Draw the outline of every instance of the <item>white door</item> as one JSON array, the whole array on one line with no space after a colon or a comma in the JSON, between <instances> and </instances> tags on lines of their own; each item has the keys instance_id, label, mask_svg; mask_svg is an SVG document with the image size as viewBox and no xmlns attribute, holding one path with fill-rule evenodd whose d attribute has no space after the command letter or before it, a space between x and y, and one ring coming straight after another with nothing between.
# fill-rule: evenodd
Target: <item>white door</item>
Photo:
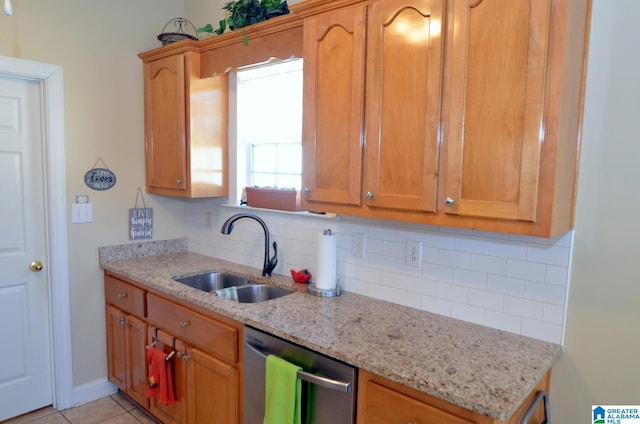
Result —
<instances>
[{"instance_id":1,"label":"white door","mask_svg":"<svg viewBox=\"0 0 640 424\"><path fill-rule=\"evenodd\" d=\"M38 408L52 404L52 371L48 287L49 274L46 244L43 154L43 97L40 84L36 81L0 76L0 341L0 421ZM38 271L38 263L42 263L42 269Z\"/></svg>"}]
</instances>

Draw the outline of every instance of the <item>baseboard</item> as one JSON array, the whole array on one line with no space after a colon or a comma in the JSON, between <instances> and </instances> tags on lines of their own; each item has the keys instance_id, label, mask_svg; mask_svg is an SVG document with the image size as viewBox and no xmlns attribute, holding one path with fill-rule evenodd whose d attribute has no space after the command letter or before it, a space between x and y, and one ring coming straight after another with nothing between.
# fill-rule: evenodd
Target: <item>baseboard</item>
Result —
<instances>
[{"instance_id":1,"label":"baseboard","mask_svg":"<svg viewBox=\"0 0 640 424\"><path fill-rule=\"evenodd\" d=\"M74 407L108 396L117 392L117 387L109 382L105 377L73 388L72 403Z\"/></svg>"}]
</instances>

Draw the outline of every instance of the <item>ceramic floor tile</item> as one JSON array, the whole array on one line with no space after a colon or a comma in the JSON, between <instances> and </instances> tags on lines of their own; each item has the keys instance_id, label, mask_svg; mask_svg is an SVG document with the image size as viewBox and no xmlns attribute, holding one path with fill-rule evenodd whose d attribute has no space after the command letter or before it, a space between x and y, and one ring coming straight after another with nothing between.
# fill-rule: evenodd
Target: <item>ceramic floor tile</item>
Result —
<instances>
[{"instance_id":1,"label":"ceramic floor tile","mask_svg":"<svg viewBox=\"0 0 640 424\"><path fill-rule=\"evenodd\" d=\"M123 412L123 413L103 421L100 421L100 424L139 424L138 420L128 412Z\"/></svg>"},{"instance_id":2,"label":"ceramic floor tile","mask_svg":"<svg viewBox=\"0 0 640 424\"><path fill-rule=\"evenodd\" d=\"M146 424L156 424L160 422L158 421L157 421L152 418L147 414L140 409L137 408L130 411L130 414L135 417L138 421L139 423Z\"/></svg>"},{"instance_id":3,"label":"ceramic floor tile","mask_svg":"<svg viewBox=\"0 0 640 424\"><path fill-rule=\"evenodd\" d=\"M53 407L49 406L48 407L42 408L38 410L25 414L18 417L0 422L3 424L19 424L30 423L37 419L45 417L53 414L57 414L57 411Z\"/></svg>"},{"instance_id":4,"label":"ceramic floor tile","mask_svg":"<svg viewBox=\"0 0 640 424\"><path fill-rule=\"evenodd\" d=\"M130 411L136 408L137 406L130 400L119 392L116 393L110 396L113 400L117 402L121 407L128 411Z\"/></svg>"},{"instance_id":5,"label":"ceramic floor tile","mask_svg":"<svg viewBox=\"0 0 640 424\"><path fill-rule=\"evenodd\" d=\"M70 424L60 413L56 412L54 413L40 417L30 421L26 421L27 423L32 424ZM10 422L13 424L13 421L8 421Z\"/></svg>"},{"instance_id":6,"label":"ceramic floor tile","mask_svg":"<svg viewBox=\"0 0 640 424\"><path fill-rule=\"evenodd\" d=\"M110 397L106 397L80 406L62 411L62 413L67 420L72 424L97 424L122 413L126 412L124 408L118 404L115 400Z\"/></svg>"}]
</instances>

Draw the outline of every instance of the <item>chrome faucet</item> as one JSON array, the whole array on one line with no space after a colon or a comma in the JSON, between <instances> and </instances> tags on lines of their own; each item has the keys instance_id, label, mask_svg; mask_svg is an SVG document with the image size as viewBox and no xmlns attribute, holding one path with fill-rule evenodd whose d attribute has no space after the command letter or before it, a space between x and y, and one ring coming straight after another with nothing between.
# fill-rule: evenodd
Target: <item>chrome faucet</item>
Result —
<instances>
[{"instance_id":1,"label":"chrome faucet","mask_svg":"<svg viewBox=\"0 0 640 424\"><path fill-rule=\"evenodd\" d=\"M270 249L269 245L270 239L269 231L265 222L260 218L251 214L240 213L232 216L226 220L221 229L221 234L230 234L233 229L233 224L238 220L244 218L249 218L255 220L261 225L264 232L265 242L264 263L262 273L263 276L270 276L277 263L277 245L275 241L273 242L274 254L270 259Z\"/></svg>"}]
</instances>

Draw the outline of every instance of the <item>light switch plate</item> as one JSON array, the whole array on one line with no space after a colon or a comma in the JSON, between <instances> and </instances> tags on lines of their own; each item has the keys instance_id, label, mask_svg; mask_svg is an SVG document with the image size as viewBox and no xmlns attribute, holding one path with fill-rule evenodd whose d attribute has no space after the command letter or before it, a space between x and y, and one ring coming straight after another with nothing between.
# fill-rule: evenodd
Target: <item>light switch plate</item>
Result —
<instances>
[{"instance_id":1,"label":"light switch plate","mask_svg":"<svg viewBox=\"0 0 640 424\"><path fill-rule=\"evenodd\" d=\"M73 203L72 206L72 223L89 223L93 222L93 203Z\"/></svg>"}]
</instances>

